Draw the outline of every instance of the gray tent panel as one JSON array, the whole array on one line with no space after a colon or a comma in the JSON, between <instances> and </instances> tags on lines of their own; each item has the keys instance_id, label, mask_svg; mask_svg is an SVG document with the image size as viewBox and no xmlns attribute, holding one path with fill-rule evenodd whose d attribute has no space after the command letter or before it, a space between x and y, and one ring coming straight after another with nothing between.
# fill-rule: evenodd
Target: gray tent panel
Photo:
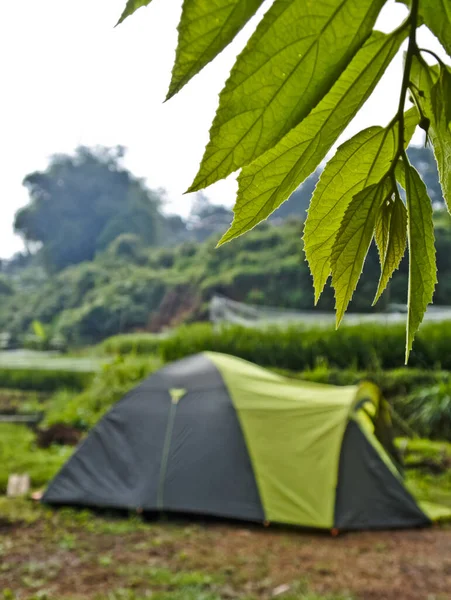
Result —
<instances>
[{"instance_id":1,"label":"gray tent panel","mask_svg":"<svg viewBox=\"0 0 451 600\"><path fill-rule=\"evenodd\" d=\"M251 464L238 419L227 390L224 386L222 390L192 392L183 397L177 405L168 460L162 500L165 510L194 512L263 522L264 515Z\"/></svg>"},{"instance_id":2,"label":"gray tent panel","mask_svg":"<svg viewBox=\"0 0 451 600\"><path fill-rule=\"evenodd\" d=\"M119 508L192 512L260 521L264 520L264 514L247 450L237 415L221 376L214 364L204 356L198 355L172 364L158 372L128 394L103 418L52 482L43 497L45 503ZM183 396L174 401L172 393L177 388Z\"/></svg>"},{"instance_id":3,"label":"gray tent panel","mask_svg":"<svg viewBox=\"0 0 451 600\"><path fill-rule=\"evenodd\" d=\"M338 483L335 508L335 527L342 530L413 527L427 525L431 522L422 511L408 491L383 461L375 449L367 439L356 422L350 420L345 432L340 458Z\"/></svg>"},{"instance_id":4,"label":"gray tent panel","mask_svg":"<svg viewBox=\"0 0 451 600\"><path fill-rule=\"evenodd\" d=\"M197 354L172 363L168 365L156 372L144 381L138 388L143 391L158 390L168 390L174 388L183 388L190 391L201 390L212 390L216 388L223 388L224 384L221 376L218 370L212 361L202 354Z\"/></svg>"},{"instance_id":5,"label":"gray tent panel","mask_svg":"<svg viewBox=\"0 0 451 600\"><path fill-rule=\"evenodd\" d=\"M43 498L43 502L54 504L71 504L103 507L132 508L142 507L144 503L156 507L157 497L158 479L165 432L171 403L169 394L165 391L153 392L151 397L137 389L130 393L102 419L51 483Z\"/></svg>"}]
</instances>

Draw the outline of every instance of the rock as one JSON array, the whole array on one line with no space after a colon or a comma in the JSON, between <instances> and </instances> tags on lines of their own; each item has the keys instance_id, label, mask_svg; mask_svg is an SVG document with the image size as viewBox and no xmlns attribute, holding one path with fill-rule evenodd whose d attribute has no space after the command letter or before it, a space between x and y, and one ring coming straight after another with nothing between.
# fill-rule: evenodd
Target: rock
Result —
<instances>
[{"instance_id":1,"label":"rock","mask_svg":"<svg viewBox=\"0 0 451 600\"><path fill-rule=\"evenodd\" d=\"M23 475L13 474L8 477L7 492L7 497L17 497L24 496L29 493L30 485L30 480L29 475L25 474Z\"/></svg>"},{"instance_id":2,"label":"rock","mask_svg":"<svg viewBox=\"0 0 451 600\"><path fill-rule=\"evenodd\" d=\"M284 584L277 586L272 592L272 597L276 597L286 593L290 590L290 585L286 584Z\"/></svg>"}]
</instances>

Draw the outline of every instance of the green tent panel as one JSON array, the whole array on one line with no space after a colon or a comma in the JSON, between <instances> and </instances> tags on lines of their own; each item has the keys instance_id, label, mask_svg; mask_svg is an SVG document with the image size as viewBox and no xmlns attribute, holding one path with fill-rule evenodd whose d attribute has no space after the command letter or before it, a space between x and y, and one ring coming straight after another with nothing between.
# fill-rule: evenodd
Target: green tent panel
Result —
<instances>
[{"instance_id":1,"label":"green tent panel","mask_svg":"<svg viewBox=\"0 0 451 600\"><path fill-rule=\"evenodd\" d=\"M308 527L343 530L424 526L436 519L451 516L451 510L429 504L419 504L405 486L394 447L389 414L377 388L371 384L343 387L309 383L285 378L238 358L218 353L206 352L172 363L152 375L118 402L90 433L50 484L43 497L43 502L55 505L72 505L200 514L259 522L266 521Z\"/></svg>"}]
</instances>

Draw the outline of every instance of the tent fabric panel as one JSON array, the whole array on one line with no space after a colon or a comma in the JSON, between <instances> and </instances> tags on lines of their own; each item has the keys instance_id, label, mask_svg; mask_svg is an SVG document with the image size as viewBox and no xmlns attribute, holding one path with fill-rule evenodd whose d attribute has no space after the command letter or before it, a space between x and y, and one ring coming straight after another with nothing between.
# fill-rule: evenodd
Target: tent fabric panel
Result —
<instances>
[{"instance_id":1,"label":"tent fabric panel","mask_svg":"<svg viewBox=\"0 0 451 600\"><path fill-rule=\"evenodd\" d=\"M334 517L335 491L337 483L339 458L342 439L357 388L353 387L337 388L333 386L312 385L295 382L268 373L267 377L260 377L260 371L265 371L247 363L222 355L214 354L212 358L220 370L231 396L241 422L267 520L276 522L323 528L332 528Z\"/></svg>"},{"instance_id":2,"label":"tent fabric panel","mask_svg":"<svg viewBox=\"0 0 451 600\"><path fill-rule=\"evenodd\" d=\"M156 390L180 389L184 389L192 391L199 390L212 390L217 387L222 388L224 385L220 374L214 363L210 360L206 354L196 354L169 364L157 371L137 387L144 392L148 392Z\"/></svg>"},{"instance_id":3,"label":"tent fabric panel","mask_svg":"<svg viewBox=\"0 0 451 600\"><path fill-rule=\"evenodd\" d=\"M402 465L399 454L394 443L395 436L388 403L382 397L379 388L370 382L365 382L360 385L356 403L352 412L352 418L357 421L362 431L378 453L387 466L393 473L398 478L403 482L403 472Z\"/></svg>"},{"instance_id":4,"label":"tent fabric panel","mask_svg":"<svg viewBox=\"0 0 451 600\"><path fill-rule=\"evenodd\" d=\"M430 524L430 520L421 509L399 478L387 466L385 462L355 421L351 420L346 429L340 456L339 476L336 494L335 513L335 527L344 530L414 527Z\"/></svg>"},{"instance_id":5,"label":"tent fabric panel","mask_svg":"<svg viewBox=\"0 0 451 600\"><path fill-rule=\"evenodd\" d=\"M158 479L165 433L171 401L168 392L154 393L150 400L149 395L136 390L128 394L127 401L118 403L97 425L53 480L44 495L42 502L52 504L68 504L104 507L129 508L156 508Z\"/></svg>"},{"instance_id":6,"label":"tent fabric panel","mask_svg":"<svg viewBox=\"0 0 451 600\"><path fill-rule=\"evenodd\" d=\"M191 512L262 522L265 518L252 467L236 412L224 383L223 390L187 392L179 401L176 409L163 492L163 510Z\"/></svg>"}]
</instances>

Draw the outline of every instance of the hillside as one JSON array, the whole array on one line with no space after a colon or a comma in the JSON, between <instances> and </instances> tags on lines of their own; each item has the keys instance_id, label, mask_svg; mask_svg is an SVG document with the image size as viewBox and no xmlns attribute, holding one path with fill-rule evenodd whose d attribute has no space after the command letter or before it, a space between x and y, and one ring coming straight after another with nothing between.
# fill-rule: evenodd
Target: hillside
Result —
<instances>
[{"instance_id":1,"label":"hillside","mask_svg":"<svg viewBox=\"0 0 451 600\"><path fill-rule=\"evenodd\" d=\"M53 275L48 275L36 268L30 267L14 278L7 278L0 308L0 328L17 340L30 333L33 321L40 321L50 334L63 336L70 345L91 344L116 333L138 330L156 331L187 321L206 319L208 312L208 302L213 294L222 294L238 301L304 310L313 308L313 292L308 266L304 259L302 244L302 221L293 219L278 225L266 223L230 244L215 249L218 236L211 237L204 242L188 241L172 248L146 247L130 233L119 236L107 250L97 255L94 260L68 267ZM436 304L449 304L451 276L451 230L448 219L437 217L437 250L440 275L435 297ZM375 248L370 249L362 279L352 302L351 311L370 311L379 271L378 256ZM374 310L383 310L388 302L405 303L407 272L407 263L403 261L387 292ZM322 298L319 307L324 310L333 310L334 298L329 288Z\"/></svg>"},{"instance_id":2,"label":"hillside","mask_svg":"<svg viewBox=\"0 0 451 600\"><path fill-rule=\"evenodd\" d=\"M29 203L16 213L15 228L27 246L28 251L0 264L0 344L47 346L56 335L62 344L81 345L94 343L113 334L138 330L158 331L182 322L205 319L208 314L208 303L213 294L221 294L238 301L301 310L313 309L312 281L304 255L302 242L303 220L321 170L315 171L267 221L245 236L215 250L216 243L230 224L234 214L227 207L212 204L202 193L197 194L187 218L165 212L165 191L150 189L123 166L125 148L79 147L73 155L54 155L45 170L28 174L23 182L29 193ZM451 222L440 195L436 165L430 149L411 147L408 154L427 182L435 208L437 261L440 276L434 300L435 304L448 304L451 295ZM350 307L353 312L385 309L388 303L406 304L408 270L405 258L376 309L371 308L380 269L376 248L372 247L367 257L364 273ZM334 297L328 288L321 299L319 309L333 311Z\"/></svg>"}]
</instances>

